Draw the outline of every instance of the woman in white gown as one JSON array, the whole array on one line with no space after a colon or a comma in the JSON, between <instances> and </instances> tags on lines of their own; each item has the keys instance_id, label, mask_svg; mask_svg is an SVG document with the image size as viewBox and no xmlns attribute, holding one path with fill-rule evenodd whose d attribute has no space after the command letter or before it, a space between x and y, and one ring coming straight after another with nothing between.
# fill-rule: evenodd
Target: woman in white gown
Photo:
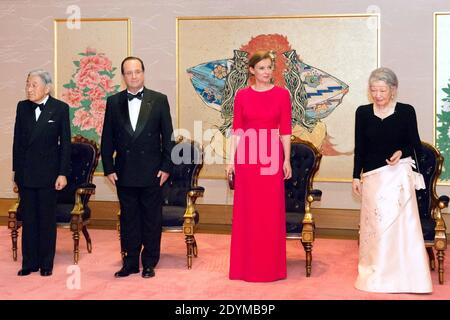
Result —
<instances>
[{"instance_id":1,"label":"woman in white gown","mask_svg":"<svg viewBox=\"0 0 450 320\"><path fill-rule=\"evenodd\" d=\"M401 103L396 101L398 81L394 72L387 68L378 68L372 72L369 78L369 94L373 103L361 106L356 110L355 125L355 138L354 167L352 188L354 193L362 197L360 221L360 233L358 275L355 285L357 289L366 291L392 293L396 292L423 293L433 292L428 259L423 239L415 192L418 183L413 172L414 159L420 155L421 145L414 108L410 105Z\"/></svg>"}]
</instances>

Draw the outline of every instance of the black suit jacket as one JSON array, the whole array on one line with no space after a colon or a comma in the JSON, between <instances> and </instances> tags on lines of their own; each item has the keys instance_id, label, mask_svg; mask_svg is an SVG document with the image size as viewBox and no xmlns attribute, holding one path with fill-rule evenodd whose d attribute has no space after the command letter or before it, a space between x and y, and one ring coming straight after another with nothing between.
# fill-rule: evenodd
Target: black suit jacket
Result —
<instances>
[{"instance_id":1,"label":"black suit jacket","mask_svg":"<svg viewBox=\"0 0 450 320\"><path fill-rule=\"evenodd\" d=\"M108 175L115 172L118 177L117 185L127 187L139 187L158 186L160 179L156 177L159 170L170 173L172 168L171 153L174 143L172 139L173 130L169 104L167 98L164 94L144 88L143 96L135 132L133 131L130 120L128 108L127 91L122 91L108 98L107 102L101 142L101 153L104 170L104 174Z\"/></svg>"},{"instance_id":2,"label":"black suit jacket","mask_svg":"<svg viewBox=\"0 0 450 320\"><path fill-rule=\"evenodd\" d=\"M16 183L20 186L36 188L41 188L54 187L56 179L59 175L67 176L70 170L71 144L71 137L69 113L69 106L65 103L50 96L46 103L45 107L42 111L37 122L36 121L34 104L30 100L20 101L17 107L14 131L13 150L13 170L15 174L14 178Z\"/></svg>"}]
</instances>

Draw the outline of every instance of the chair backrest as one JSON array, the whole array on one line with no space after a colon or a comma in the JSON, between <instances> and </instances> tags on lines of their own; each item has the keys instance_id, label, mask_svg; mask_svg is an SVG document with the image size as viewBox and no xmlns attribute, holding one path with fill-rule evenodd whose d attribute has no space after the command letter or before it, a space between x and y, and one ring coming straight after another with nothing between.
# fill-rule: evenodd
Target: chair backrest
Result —
<instances>
[{"instance_id":1,"label":"chair backrest","mask_svg":"<svg viewBox=\"0 0 450 320\"><path fill-rule=\"evenodd\" d=\"M305 212L306 199L309 193L312 189L313 179L319 168L322 155L312 143L295 138L291 142L291 156L292 178L285 181L285 197L287 233L299 233L301 230L301 218Z\"/></svg>"},{"instance_id":2,"label":"chair backrest","mask_svg":"<svg viewBox=\"0 0 450 320\"><path fill-rule=\"evenodd\" d=\"M417 152L417 158L419 171L423 176L425 181L426 189L416 190L416 195L424 236L425 240L434 240L434 231L435 223L432 216L432 209L437 206L439 200L436 191L436 184L441 172L444 159L438 150L433 146L425 142L422 142L421 152Z\"/></svg>"},{"instance_id":3,"label":"chair backrest","mask_svg":"<svg viewBox=\"0 0 450 320\"><path fill-rule=\"evenodd\" d=\"M186 200L187 192L194 187L197 187L199 172L203 165L203 153L201 148L196 142L181 138L179 138L172 152L172 160L174 164L172 172L168 180L164 185L162 190L163 196L163 206L173 206L186 207L187 203Z\"/></svg>"},{"instance_id":4,"label":"chair backrest","mask_svg":"<svg viewBox=\"0 0 450 320\"><path fill-rule=\"evenodd\" d=\"M67 186L62 190L58 192L58 197L57 202L60 204L74 204L75 200L75 191L83 184L88 183L92 183L93 176L99 160L99 149L96 142L85 138L79 135L71 138L71 165L70 172L67 178ZM82 198L84 204L86 204L89 199L90 195L87 195Z\"/></svg>"}]
</instances>

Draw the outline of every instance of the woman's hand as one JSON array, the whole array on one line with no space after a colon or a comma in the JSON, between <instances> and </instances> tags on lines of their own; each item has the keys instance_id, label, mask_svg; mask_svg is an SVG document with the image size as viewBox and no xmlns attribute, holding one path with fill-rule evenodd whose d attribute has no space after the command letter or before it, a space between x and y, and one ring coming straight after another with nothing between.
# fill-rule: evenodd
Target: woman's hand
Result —
<instances>
[{"instance_id":1,"label":"woman's hand","mask_svg":"<svg viewBox=\"0 0 450 320\"><path fill-rule=\"evenodd\" d=\"M226 176L228 177L230 173L235 171L234 164L228 164L226 167L225 172L226 170Z\"/></svg>"},{"instance_id":2,"label":"woman's hand","mask_svg":"<svg viewBox=\"0 0 450 320\"><path fill-rule=\"evenodd\" d=\"M391 165L392 166L397 164L401 158L402 154L402 152L401 150L397 150L390 158L391 159L386 159L387 164Z\"/></svg>"},{"instance_id":3,"label":"woman's hand","mask_svg":"<svg viewBox=\"0 0 450 320\"><path fill-rule=\"evenodd\" d=\"M289 160L285 160L283 164L284 179L286 180L291 178L292 176L292 170L291 165Z\"/></svg>"},{"instance_id":4,"label":"woman's hand","mask_svg":"<svg viewBox=\"0 0 450 320\"><path fill-rule=\"evenodd\" d=\"M360 180L361 179L353 179L352 184L352 189L354 194L358 196L361 196L362 194L362 186Z\"/></svg>"}]
</instances>

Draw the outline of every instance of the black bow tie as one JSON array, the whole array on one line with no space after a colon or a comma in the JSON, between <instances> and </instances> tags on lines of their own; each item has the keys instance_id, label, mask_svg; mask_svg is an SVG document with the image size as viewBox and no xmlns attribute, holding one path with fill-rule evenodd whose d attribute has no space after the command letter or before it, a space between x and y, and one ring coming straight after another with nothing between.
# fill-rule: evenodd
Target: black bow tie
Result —
<instances>
[{"instance_id":1,"label":"black bow tie","mask_svg":"<svg viewBox=\"0 0 450 320\"><path fill-rule=\"evenodd\" d=\"M136 98L140 100L142 100L143 95L143 91L141 91L136 94L135 95L129 92L127 92L127 97L129 101L134 100L132 99Z\"/></svg>"},{"instance_id":2,"label":"black bow tie","mask_svg":"<svg viewBox=\"0 0 450 320\"><path fill-rule=\"evenodd\" d=\"M44 110L45 105L44 103L40 104L36 104L35 102L34 107L35 111L38 107L42 113L43 108Z\"/></svg>"}]
</instances>

